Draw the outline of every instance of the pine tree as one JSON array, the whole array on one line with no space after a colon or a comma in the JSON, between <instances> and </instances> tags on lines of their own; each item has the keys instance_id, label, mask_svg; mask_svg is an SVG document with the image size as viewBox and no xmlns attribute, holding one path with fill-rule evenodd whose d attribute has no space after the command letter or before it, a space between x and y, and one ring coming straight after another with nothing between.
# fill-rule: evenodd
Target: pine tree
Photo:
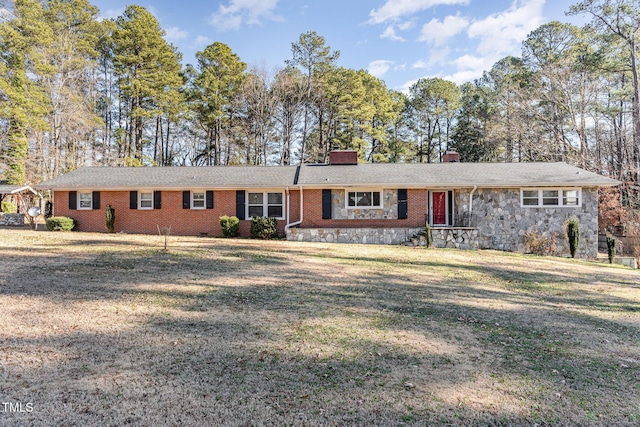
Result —
<instances>
[{"instance_id":1,"label":"pine tree","mask_svg":"<svg viewBox=\"0 0 640 427\"><path fill-rule=\"evenodd\" d=\"M165 33L154 16L141 6L134 5L128 7L122 16L116 19L117 28L113 34L114 50L114 65L120 91L128 105L129 127L126 156L134 158L137 165L143 161L143 132L146 120L154 118L171 104L169 96L176 96L183 83L181 75L180 55L175 48L164 40Z\"/></svg>"},{"instance_id":2,"label":"pine tree","mask_svg":"<svg viewBox=\"0 0 640 427\"><path fill-rule=\"evenodd\" d=\"M7 150L6 160L7 170L4 177L11 184L20 185L25 183L27 177L25 167L29 145L26 133L33 127L44 128L43 118L45 101L41 89L28 78L28 72L34 72L40 62L35 47L48 43L51 38L51 32L44 24L42 4L35 0L16 0L12 16L0 25L0 117L8 122Z\"/></svg>"},{"instance_id":3,"label":"pine tree","mask_svg":"<svg viewBox=\"0 0 640 427\"><path fill-rule=\"evenodd\" d=\"M198 116L198 120L206 133L206 145L201 154L207 165L217 165L222 163L222 146L223 128L228 122L230 115L232 101L240 91L245 76L246 64L224 43L216 42L195 54L198 61L198 72L195 78L193 91L191 95ZM224 163L229 163L228 155Z\"/></svg>"}]
</instances>

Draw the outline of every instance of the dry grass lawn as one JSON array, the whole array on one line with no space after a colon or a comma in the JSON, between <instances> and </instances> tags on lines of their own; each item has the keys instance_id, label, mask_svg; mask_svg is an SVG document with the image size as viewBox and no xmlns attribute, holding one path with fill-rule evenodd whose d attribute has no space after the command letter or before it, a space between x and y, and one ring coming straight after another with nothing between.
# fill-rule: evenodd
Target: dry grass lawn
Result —
<instances>
[{"instance_id":1,"label":"dry grass lawn","mask_svg":"<svg viewBox=\"0 0 640 427\"><path fill-rule=\"evenodd\" d=\"M186 237L169 237L169 253L162 252L162 237L150 236L39 232L0 229L0 425L122 426L203 425L248 426L555 425L640 425L640 273L630 269L587 262L486 251L427 250L409 247L340 245Z\"/></svg>"}]
</instances>

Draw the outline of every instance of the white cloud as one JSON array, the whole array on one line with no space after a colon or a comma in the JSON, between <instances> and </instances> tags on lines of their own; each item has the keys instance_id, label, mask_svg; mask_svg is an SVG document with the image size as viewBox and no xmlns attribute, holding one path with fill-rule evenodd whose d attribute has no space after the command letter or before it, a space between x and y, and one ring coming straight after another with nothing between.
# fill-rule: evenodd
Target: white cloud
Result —
<instances>
[{"instance_id":1,"label":"white cloud","mask_svg":"<svg viewBox=\"0 0 640 427\"><path fill-rule=\"evenodd\" d=\"M416 21L412 19L413 20L410 20L400 23L397 25L399 29L405 31L414 28L416 24Z\"/></svg>"},{"instance_id":2,"label":"white cloud","mask_svg":"<svg viewBox=\"0 0 640 427\"><path fill-rule=\"evenodd\" d=\"M380 78L386 74L394 63L393 61L385 60L375 60L370 63L368 68L368 72L375 77Z\"/></svg>"},{"instance_id":3,"label":"white cloud","mask_svg":"<svg viewBox=\"0 0 640 427\"><path fill-rule=\"evenodd\" d=\"M194 48L199 49L203 48L209 45L213 42L210 38L206 36L198 35L195 40L193 46Z\"/></svg>"},{"instance_id":4,"label":"white cloud","mask_svg":"<svg viewBox=\"0 0 640 427\"><path fill-rule=\"evenodd\" d=\"M426 69L430 68L430 63L422 60L418 60L413 64L411 68L414 69Z\"/></svg>"},{"instance_id":5,"label":"white cloud","mask_svg":"<svg viewBox=\"0 0 640 427\"><path fill-rule=\"evenodd\" d=\"M170 42L176 42L188 38L189 34L187 31L183 30L178 27L170 27L165 29L166 36L166 40Z\"/></svg>"},{"instance_id":6,"label":"white cloud","mask_svg":"<svg viewBox=\"0 0 640 427\"><path fill-rule=\"evenodd\" d=\"M394 21L403 16L410 15L430 8L439 5L464 5L468 4L470 0L388 0L381 8L372 10L370 13L369 23L374 24L378 24L390 21Z\"/></svg>"},{"instance_id":7,"label":"white cloud","mask_svg":"<svg viewBox=\"0 0 640 427\"><path fill-rule=\"evenodd\" d=\"M460 71L455 73L451 75L444 76L442 79L452 81L458 85L462 85L464 83L472 81L482 76L482 71L478 72L478 70L468 70L466 71Z\"/></svg>"},{"instance_id":8,"label":"white cloud","mask_svg":"<svg viewBox=\"0 0 640 427\"><path fill-rule=\"evenodd\" d=\"M457 58L451 62L460 70L468 69L483 70L487 70L496 62L491 57L481 56L483 57L470 55L467 54Z\"/></svg>"},{"instance_id":9,"label":"white cloud","mask_svg":"<svg viewBox=\"0 0 640 427\"><path fill-rule=\"evenodd\" d=\"M439 64L443 64L447 62L449 57L450 51L449 47L442 47L438 48L435 48L431 50L430 60L430 64L433 65Z\"/></svg>"},{"instance_id":10,"label":"white cloud","mask_svg":"<svg viewBox=\"0 0 640 427\"><path fill-rule=\"evenodd\" d=\"M395 28L393 25L389 25L385 30L380 36L380 38L385 39L383 38L388 38L393 41L405 41L405 39L400 36L399 37L396 33Z\"/></svg>"},{"instance_id":11,"label":"white cloud","mask_svg":"<svg viewBox=\"0 0 640 427\"><path fill-rule=\"evenodd\" d=\"M442 22L437 19L433 19L422 27L421 35L418 40L430 42L435 46L441 46L450 39L465 30L469 25L469 19L458 15L452 16L446 16Z\"/></svg>"},{"instance_id":12,"label":"white cloud","mask_svg":"<svg viewBox=\"0 0 640 427\"><path fill-rule=\"evenodd\" d=\"M237 30L243 25L259 25L264 20L281 21L282 17L275 15L273 11L277 7L278 0L230 0L227 6L220 4L217 12L213 13L208 20L209 24L215 27L220 31L233 30Z\"/></svg>"},{"instance_id":13,"label":"white cloud","mask_svg":"<svg viewBox=\"0 0 640 427\"><path fill-rule=\"evenodd\" d=\"M414 79L406 82L402 85L398 87L395 88L395 90L397 90L407 95L409 94L410 88L420 79Z\"/></svg>"},{"instance_id":14,"label":"white cloud","mask_svg":"<svg viewBox=\"0 0 640 427\"><path fill-rule=\"evenodd\" d=\"M545 0L516 0L511 4L510 8L505 11L493 14L484 19L473 22L469 27L467 33L470 38L476 38L480 40L477 50L480 55L493 54L500 56L509 53L519 53L521 43L529 33L544 23L543 10Z\"/></svg>"},{"instance_id":15,"label":"white cloud","mask_svg":"<svg viewBox=\"0 0 640 427\"><path fill-rule=\"evenodd\" d=\"M530 32L539 27L544 21L542 13L545 0L515 0L508 9L490 15L485 18L474 20L468 27L466 32L469 38L478 40L478 45L473 53L460 56L446 62L453 66L454 71L443 78L453 81L458 84L473 80L482 76L483 72L490 69L497 61L508 55L519 55L522 42ZM444 58L438 59L437 53L433 50L430 60L431 66ZM426 39L437 45L439 40L437 31L436 36ZM439 29L440 33L447 31L446 25Z\"/></svg>"}]
</instances>

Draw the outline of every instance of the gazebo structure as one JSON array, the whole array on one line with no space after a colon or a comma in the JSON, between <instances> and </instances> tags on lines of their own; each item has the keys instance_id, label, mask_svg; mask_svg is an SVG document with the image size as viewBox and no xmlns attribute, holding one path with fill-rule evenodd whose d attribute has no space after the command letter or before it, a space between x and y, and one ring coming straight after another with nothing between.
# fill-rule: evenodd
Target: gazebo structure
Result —
<instances>
[{"instance_id":1,"label":"gazebo structure","mask_svg":"<svg viewBox=\"0 0 640 427\"><path fill-rule=\"evenodd\" d=\"M7 184L7 181L0 181L0 225L7 225L22 226L25 224L24 220L24 216L30 206L34 206L36 198L40 199L41 195L31 187L27 185L20 186ZM6 200L10 201L18 208L16 213L1 212L2 201Z\"/></svg>"}]
</instances>

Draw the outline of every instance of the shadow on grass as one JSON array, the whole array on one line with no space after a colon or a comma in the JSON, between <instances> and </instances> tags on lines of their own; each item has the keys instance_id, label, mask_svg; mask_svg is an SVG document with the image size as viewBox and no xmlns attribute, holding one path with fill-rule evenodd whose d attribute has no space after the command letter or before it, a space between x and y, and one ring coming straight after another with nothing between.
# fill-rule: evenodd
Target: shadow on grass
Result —
<instances>
[{"instance_id":1,"label":"shadow on grass","mask_svg":"<svg viewBox=\"0 0 640 427\"><path fill-rule=\"evenodd\" d=\"M17 303L19 297L40 297L63 308L77 302L108 303L133 310L114 317L113 332L80 332L61 330L38 336L1 334L0 343L4 355L0 399L35 401L37 410L24 416L0 414L0 424L61 424L308 425L534 425L599 425L603 415L609 424L632 424L639 421L640 361L633 358L640 346L636 301L583 289L578 296L565 289L567 276L559 273L537 274L478 263L430 260L405 262L387 258L349 256L323 251L324 270L306 258L308 252L260 251L258 244L226 243L162 252L150 248L123 254L116 251L84 254L53 262L44 254L35 254L26 262L14 256L4 257L0 278L0 296ZM614 310L631 318L627 323L601 316ZM91 312L86 315L87 326L92 326ZM576 283L590 284L581 275ZM20 313L12 311L12 318L20 320Z\"/></svg>"}]
</instances>

